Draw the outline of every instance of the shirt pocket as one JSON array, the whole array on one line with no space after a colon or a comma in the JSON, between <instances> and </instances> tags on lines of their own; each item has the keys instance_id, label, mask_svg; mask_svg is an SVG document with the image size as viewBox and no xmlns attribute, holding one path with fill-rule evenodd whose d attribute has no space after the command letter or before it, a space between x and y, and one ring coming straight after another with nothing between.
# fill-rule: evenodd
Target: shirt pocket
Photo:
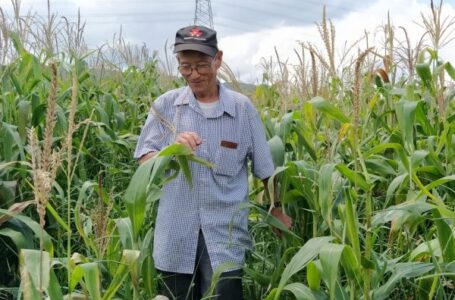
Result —
<instances>
[{"instance_id":1,"label":"shirt pocket","mask_svg":"<svg viewBox=\"0 0 455 300\"><path fill-rule=\"evenodd\" d=\"M238 157L239 155L239 150L220 146L217 150L215 154L214 168L213 169L215 174L229 176L233 176L238 173L239 165Z\"/></svg>"}]
</instances>

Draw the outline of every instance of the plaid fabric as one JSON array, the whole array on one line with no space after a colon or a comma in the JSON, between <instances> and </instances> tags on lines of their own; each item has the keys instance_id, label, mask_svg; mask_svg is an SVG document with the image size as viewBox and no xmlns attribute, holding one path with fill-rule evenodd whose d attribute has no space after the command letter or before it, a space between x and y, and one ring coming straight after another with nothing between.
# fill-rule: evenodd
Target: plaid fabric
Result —
<instances>
[{"instance_id":1,"label":"plaid fabric","mask_svg":"<svg viewBox=\"0 0 455 300\"><path fill-rule=\"evenodd\" d=\"M199 230L203 231L213 271L221 264L227 262L236 263L240 269L244 262L244 250L252 246L247 227L248 209L241 209L241 204L247 201L248 193L247 160L251 161L253 175L261 179L271 177L274 167L262 124L256 110L248 98L224 87L220 83L220 97L218 106L206 118L189 87L185 87L167 92L155 101L140 135L134 157L139 158L150 151L158 151L173 142L179 132L190 131L197 132L203 141L198 147L195 154L213 163L215 168L208 168L196 163L190 164L193 180L193 189L190 188L181 172L178 177L164 186L159 204L155 230L153 255L156 268L163 271L192 274L194 269Z\"/></svg>"}]
</instances>

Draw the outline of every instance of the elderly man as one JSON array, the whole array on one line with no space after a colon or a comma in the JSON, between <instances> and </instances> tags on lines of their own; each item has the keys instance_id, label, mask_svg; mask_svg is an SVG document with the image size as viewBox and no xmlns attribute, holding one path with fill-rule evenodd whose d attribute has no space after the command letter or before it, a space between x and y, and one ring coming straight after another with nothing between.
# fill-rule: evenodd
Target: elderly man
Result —
<instances>
[{"instance_id":1,"label":"elderly man","mask_svg":"<svg viewBox=\"0 0 455 300\"><path fill-rule=\"evenodd\" d=\"M222 266L224 271L216 287L217 299L243 299L241 278L245 250L251 246L247 225L248 210L241 207L248 199L247 163L250 159L253 174L265 182L273 174L274 166L259 115L248 98L223 86L217 79L217 73L222 63L223 52L218 49L216 32L203 26L190 26L177 30L174 47L179 65L178 69L188 86L166 92L155 101L139 138L135 156L142 163L164 147L173 143L183 144L192 149L196 155L213 163L213 169L197 163L190 164L194 187L189 186L182 174L164 186L159 204L155 229L153 254L155 266L163 278L163 293L171 299L199 299L209 288L213 271ZM275 215L282 219L286 226L290 226L290 219L276 210Z\"/></svg>"}]
</instances>

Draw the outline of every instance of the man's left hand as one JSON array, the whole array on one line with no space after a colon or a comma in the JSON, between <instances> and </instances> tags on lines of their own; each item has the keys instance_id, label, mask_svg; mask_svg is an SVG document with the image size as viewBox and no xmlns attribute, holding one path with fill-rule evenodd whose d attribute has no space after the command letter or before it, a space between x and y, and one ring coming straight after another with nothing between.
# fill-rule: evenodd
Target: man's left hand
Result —
<instances>
[{"instance_id":1,"label":"man's left hand","mask_svg":"<svg viewBox=\"0 0 455 300\"><path fill-rule=\"evenodd\" d=\"M293 219L284 213L280 207L273 207L271 210L271 215L278 219L287 229L291 229L293 223ZM281 232L279 229L275 228L272 230L279 236L281 236Z\"/></svg>"}]
</instances>

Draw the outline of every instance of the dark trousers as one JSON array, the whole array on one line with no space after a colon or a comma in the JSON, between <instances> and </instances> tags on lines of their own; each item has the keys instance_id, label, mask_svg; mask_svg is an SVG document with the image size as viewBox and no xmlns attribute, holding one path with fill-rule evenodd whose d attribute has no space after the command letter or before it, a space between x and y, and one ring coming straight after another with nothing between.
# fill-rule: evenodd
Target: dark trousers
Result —
<instances>
[{"instance_id":1,"label":"dark trousers","mask_svg":"<svg viewBox=\"0 0 455 300\"><path fill-rule=\"evenodd\" d=\"M213 272L202 232L200 230L198 241L195 270L193 274L185 274L169 272L158 270L162 278L162 283L161 294L166 296L171 300L200 300L209 289ZM242 269L222 273L214 291L213 295L204 299L225 300L243 300L242 281Z\"/></svg>"}]
</instances>

